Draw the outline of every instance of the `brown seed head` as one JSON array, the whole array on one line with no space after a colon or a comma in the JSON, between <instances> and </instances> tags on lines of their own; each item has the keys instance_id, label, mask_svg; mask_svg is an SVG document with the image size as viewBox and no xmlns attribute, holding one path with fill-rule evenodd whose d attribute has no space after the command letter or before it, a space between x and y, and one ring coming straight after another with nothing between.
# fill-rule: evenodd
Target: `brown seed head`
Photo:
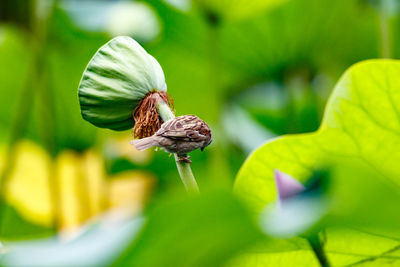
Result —
<instances>
[{"instance_id":1,"label":"brown seed head","mask_svg":"<svg viewBox=\"0 0 400 267\"><path fill-rule=\"evenodd\" d=\"M161 126L163 122L158 112L157 108L157 104L159 101L163 101L169 105L172 111L173 109L173 102L172 98L168 95L166 91L158 92L159 91L154 91L147 94L144 99L141 100L136 108L133 113L133 117L135 122L133 129L133 134L135 138L142 138L152 136Z\"/></svg>"}]
</instances>

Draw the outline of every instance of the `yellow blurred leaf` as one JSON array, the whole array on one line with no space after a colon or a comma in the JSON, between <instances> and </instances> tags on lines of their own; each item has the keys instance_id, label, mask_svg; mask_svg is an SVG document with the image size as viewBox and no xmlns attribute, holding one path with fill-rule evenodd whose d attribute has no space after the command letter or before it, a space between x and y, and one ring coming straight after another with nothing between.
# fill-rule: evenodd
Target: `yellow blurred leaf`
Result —
<instances>
[{"instance_id":1,"label":"yellow blurred leaf","mask_svg":"<svg viewBox=\"0 0 400 267\"><path fill-rule=\"evenodd\" d=\"M15 166L11 173L10 179L6 191L6 198L9 204L15 207L22 216L28 220L44 226L51 226L52 222L52 205L50 189L50 176L51 160L49 155L44 149L32 142L28 141L21 141L16 147L16 161Z\"/></svg>"},{"instance_id":2,"label":"yellow blurred leaf","mask_svg":"<svg viewBox=\"0 0 400 267\"><path fill-rule=\"evenodd\" d=\"M60 196L60 226L62 230L72 231L76 229L83 223L93 216L99 213L102 209L102 195L104 175L103 166L103 161L99 155L92 151L81 154L73 151L64 151L56 158L56 175L58 178L58 185Z\"/></svg>"},{"instance_id":3,"label":"yellow blurred leaf","mask_svg":"<svg viewBox=\"0 0 400 267\"><path fill-rule=\"evenodd\" d=\"M101 156L92 150L88 150L83 156L83 159L81 167L87 182L88 189L88 193L90 196L89 201L90 215L96 215L100 213L104 208L104 201L103 196L105 183L104 182L105 175L104 166L104 162Z\"/></svg>"},{"instance_id":4,"label":"yellow blurred leaf","mask_svg":"<svg viewBox=\"0 0 400 267\"><path fill-rule=\"evenodd\" d=\"M110 208L121 208L125 209L129 213L137 213L141 211L154 186L155 180L148 174L142 172L136 171L126 171L115 175L111 177L109 184L109 204Z\"/></svg>"},{"instance_id":5,"label":"yellow blurred leaf","mask_svg":"<svg viewBox=\"0 0 400 267\"><path fill-rule=\"evenodd\" d=\"M149 174L138 171L127 171L113 176L106 180L104 166L104 161L101 155L92 150L81 153L70 150L62 151L53 162L49 154L41 147L30 141L22 141L16 145L16 159L15 166L11 173L6 192L7 202L11 205L27 220L43 226L51 226L57 220L59 229L66 233L73 233L84 223L108 209L122 207L122 211L127 214L131 214L140 212L154 185L154 181ZM4 149L0 149L0 171L4 166ZM57 219L53 221L53 208L55 215Z\"/></svg>"}]
</instances>

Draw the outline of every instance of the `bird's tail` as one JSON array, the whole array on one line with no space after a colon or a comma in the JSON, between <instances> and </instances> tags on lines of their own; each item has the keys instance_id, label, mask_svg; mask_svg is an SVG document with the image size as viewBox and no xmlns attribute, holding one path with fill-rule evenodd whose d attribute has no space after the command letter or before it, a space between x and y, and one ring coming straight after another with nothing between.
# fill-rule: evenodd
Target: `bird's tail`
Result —
<instances>
[{"instance_id":1,"label":"bird's tail","mask_svg":"<svg viewBox=\"0 0 400 267\"><path fill-rule=\"evenodd\" d=\"M152 136L151 137L141 138L143 139L135 140L131 141L130 144L131 144L138 150L144 150L151 147L158 146L159 144L157 140L157 139Z\"/></svg>"}]
</instances>

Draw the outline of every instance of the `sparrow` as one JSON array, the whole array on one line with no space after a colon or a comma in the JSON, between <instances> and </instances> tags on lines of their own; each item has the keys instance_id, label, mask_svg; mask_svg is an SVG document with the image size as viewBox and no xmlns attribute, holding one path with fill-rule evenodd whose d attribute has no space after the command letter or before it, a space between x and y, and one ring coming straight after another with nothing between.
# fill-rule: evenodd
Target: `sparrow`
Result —
<instances>
[{"instance_id":1,"label":"sparrow","mask_svg":"<svg viewBox=\"0 0 400 267\"><path fill-rule=\"evenodd\" d=\"M160 129L152 136L129 142L137 149L140 150L144 150L151 147L161 147L167 152L177 154L179 159L176 161L182 161L191 163L187 154L187 153L199 148L203 151L205 147L209 145L212 141L212 136L210 128L205 122L195 115L183 115L167 121L161 125Z\"/></svg>"}]
</instances>

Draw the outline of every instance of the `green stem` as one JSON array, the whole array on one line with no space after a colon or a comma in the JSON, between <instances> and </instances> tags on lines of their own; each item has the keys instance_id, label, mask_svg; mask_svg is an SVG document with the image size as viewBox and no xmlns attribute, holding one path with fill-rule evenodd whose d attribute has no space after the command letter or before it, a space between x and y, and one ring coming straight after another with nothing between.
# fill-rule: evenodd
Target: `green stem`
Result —
<instances>
[{"instance_id":1,"label":"green stem","mask_svg":"<svg viewBox=\"0 0 400 267\"><path fill-rule=\"evenodd\" d=\"M54 0L48 14L45 18L40 18L33 15L34 21L33 34L37 40L37 57L36 66L34 66L36 78L36 80L31 83L38 89L35 93L38 98L38 109L40 113L40 131L43 144L47 151L50 153L53 160L56 155L56 146L54 130L55 130L55 119L54 115L55 111L53 104L53 94L51 80L51 73L46 61L46 52L49 48L48 27L51 22L54 18L55 13L59 3L59 0ZM49 192L51 200L53 213L52 215L53 223L53 229L55 234L57 233L60 227L59 219L61 214L61 208L59 187L54 166L53 167L53 161L49 167ZM32 2L35 7L38 5L37 0Z\"/></svg>"},{"instance_id":2,"label":"green stem","mask_svg":"<svg viewBox=\"0 0 400 267\"><path fill-rule=\"evenodd\" d=\"M213 114L221 114L220 107L224 106L221 100L225 98L223 92L223 82L222 77L224 76L221 70L223 69L223 62L221 46L221 25L222 23L221 18L217 13L205 10L204 17L207 24L207 29L208 67L208 87L212 89L208 99L208 102L211 108L215 107ZM226 142L224 142L224 138L218 138L218 136L223 134L223 130L220 122L213 124L213 133L214 139L219 141L214 144L218 148L211 151L209 164L210 170L218 180L213 179L209 182L217 182L230 187L232 186L231 174L228 159L226 156ZM214 116L213 120L218 121L218 117Z\"/></svg>"},{"instance_id":3,"label":"green stem","mask_svg":"<svg viewBox=\"0 0 400 267\"><path fill-rule=\"evenodd\" d=\"M392 37L390 17L390 14L389 14L391 6L388 0L383 0L381 1L380 2L379 11L380 29L381 37L380 35L381 43L380 56L383 58L390 58L391 56L392 49L391 45Z\"/></svg>"},{"instance_id":4,"label":"green stem","mask_svg":"<svg viewBox=\"0 0 400 267\"><path fill-rule=\"evenodd\" d=\"M317 233L314 235L308 238L308 241L316 256L319 262L322 267L329 267L331 266L324 250L324 246L321 241Z\"/></svg>"},{"instance_id":5,"label":"green stem","mask_svg":"<svg viewBox=\"0 0 400 267\"><path fill-rule=\"evenodd\" d=\"M199 189L196 181L191 169L190 165L191 164L186 162L178 161L179 158L177 154L174 154L178 171L182 181L188 193L199 193ZM157 108L160 115L164 122L169 120L175 118L175 116L168 105L163 101L159 101L157 105Z\"/></svg>"}]
</instances>

